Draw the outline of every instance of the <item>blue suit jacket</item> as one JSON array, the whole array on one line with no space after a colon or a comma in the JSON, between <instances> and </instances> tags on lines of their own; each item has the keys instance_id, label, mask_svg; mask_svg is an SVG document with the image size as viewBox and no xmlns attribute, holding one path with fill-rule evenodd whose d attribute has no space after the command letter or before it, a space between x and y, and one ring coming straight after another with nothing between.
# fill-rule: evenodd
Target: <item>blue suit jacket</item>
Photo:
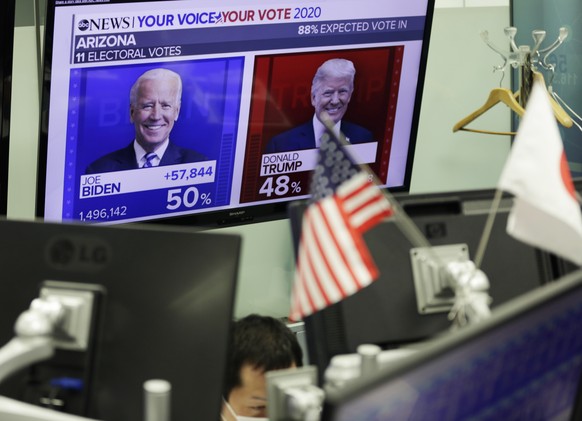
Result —
<instances>
[{"instance_id":1,"label":"blue suit jacket","mask_svg":"<svg viewBox=\"0 0 582 421\"><path fill-rule=\"evenodd\" d=\"M306 123L291 129L273 137L265 147L265 153L270 153L283 152L306 149L312 149L316 147L314 130L311 120ZM340 129L352 144L371 142L375 140L372 133L367 129L358 125L343 120L340 124Z\"/></svg>"},{"instance_id":2,"label":"blue suit jacket","mask_svg":"<svg viewBox=\"0 0 582 421\"><path fill-rule=\"evenodd\" d=\"M132 141L128 146L119 150L110 153L96 160L87 167L85 174L90 174L135 169L139 168L138 164L136 160L135 153ZM207 160L207 157L195 151L178 146L170 142L160 162L159 166L179 164L203 161Z\"/></svg>"}]
</instances>

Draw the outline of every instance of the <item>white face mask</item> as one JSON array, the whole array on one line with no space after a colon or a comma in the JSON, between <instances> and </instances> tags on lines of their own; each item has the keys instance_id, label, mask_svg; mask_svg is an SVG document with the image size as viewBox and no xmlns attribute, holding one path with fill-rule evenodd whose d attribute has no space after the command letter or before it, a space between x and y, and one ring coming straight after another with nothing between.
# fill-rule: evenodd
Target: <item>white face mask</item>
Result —
<instances>
[{"instance_id":1,"label":"white face mask","mask_svg":"<svg viewBox=\"0 0 582 421\"><path fill-rule=\"evenodd\" d=\"M223 400L223 401L231 414L235 417L237 421L269 421L269 419L265 417L253 417L241 416L237 415L233 409L226 400ZM221 417L222 421L226 421L224 417L221 414Z\"/></svg>"}]
</instances>

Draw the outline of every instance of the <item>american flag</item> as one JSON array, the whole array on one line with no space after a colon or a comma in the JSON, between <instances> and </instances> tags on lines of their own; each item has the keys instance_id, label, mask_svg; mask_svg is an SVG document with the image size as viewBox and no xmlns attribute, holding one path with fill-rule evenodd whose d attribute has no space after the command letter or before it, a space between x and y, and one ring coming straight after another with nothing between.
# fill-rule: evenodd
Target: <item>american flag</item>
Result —
<instances>
[{"instance_id":1,"label":"american flag","mask_svg":"<svg viewBox=\"0 0 582 421\"><path fill-rule=\"evenodd\" d=\"M390 203L371 179L371 175L356 164L344 149L336 136L324 136L319 151L318 161L312 177L310 190L311 196L310 202L303 217L302 228L298 251L294 284L292 289L290 319L299 320L347 297L373 282L378 277L378 271L362 237L364 232L392 214Z\"/></svg>"}]
</instances>

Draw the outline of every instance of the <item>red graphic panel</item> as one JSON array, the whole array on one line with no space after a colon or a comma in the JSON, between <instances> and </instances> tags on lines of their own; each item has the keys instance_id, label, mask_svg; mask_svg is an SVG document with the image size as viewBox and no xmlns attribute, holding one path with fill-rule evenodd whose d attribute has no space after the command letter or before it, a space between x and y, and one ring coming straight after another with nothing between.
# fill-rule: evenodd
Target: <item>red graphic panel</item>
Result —
<instances>
[{"instance_id":1,"label":"red graphic panel","mask_svg":"<svg viewBox=\"0 0 582 421\"><path fill-rule=\"evenodd\" d=\"M266 200L259 192L267 177L260 177L260 166L264 147L272 137L278 134L312 119L314 110L311 104L311 87L312 79L317 69L324 61L334 58L344 58L352 61L356 69L353 93L344 119L369 129L379 141L376 161L370 165L382 182L386 181L392 140L404 49L403 45L378 48L257 56L255 62L249 124L241 193L241 202L248 202ZM301 182L304 187L302 191L290 189L286 196L294 196L304 195L309 181L309 172L289 174L293 183Z\"/></svg>"}]
</instances>

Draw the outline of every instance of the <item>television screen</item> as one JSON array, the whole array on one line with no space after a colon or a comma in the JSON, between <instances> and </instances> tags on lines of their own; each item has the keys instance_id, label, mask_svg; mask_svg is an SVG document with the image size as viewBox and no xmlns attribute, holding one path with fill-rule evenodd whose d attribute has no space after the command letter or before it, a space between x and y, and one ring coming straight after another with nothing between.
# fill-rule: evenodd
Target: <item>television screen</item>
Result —
<instances>
[{"instance_id":1,"label":"television screen","mask_svg":"<svg viewBox=\"0 0 582 421\"><path fill-rule=\"evenodd\" d=\"M141 421L155 418L144 416L144 381L161 378L171 383L170 404L171 419L183 419L219 420L230 328L232 320L241 240L239 236L207 232L203 233L184 228L133 224L109 226L74 223L58 223L0 220L0 265L3 271L0 287L0 348L13 338L18 316L30 307L31 301L49 291L69 302L69 313L79 315L68 326L79 332L84 320L89 320L84 347L71 347L59 341L53 357L24 368L0 383L0 395L53 410L109 421ZM92 304L85 313L78 298L92 294ZM5 375L7 359L3 352L1 373ZM0 401L0 419L6 420L5 409Z\"/></svg>"},{"instance_id":2,"label":"television screen","mask_svg":"<svg viewBox=\"0 0 582 421\"><path fill-rule=\"evenodd\" d=\"M47 6L44 90L42 114L37 215L51 221L76 220L97 223L114 223L145 220L169 220L202 225L251 221L260 218L284 217L288 201L307 197L309 176L315 164L323 110L346 135L358 160L371 166L385 187L405 191L409 188L412 162L434 0L383 2L371 0L343 0L332 3L231 0L218 3L209 1L49 0Z\"/></svg>"},{"instance_id":3,"label":"television screen","mask_svg":"<svg viewBox=\"0 0 582 421\"><path fill-rule=\"evenodd\" d=\"M425 420L429 419L464 420L581 420L582 411L582 335L582 272L578 271L510 301L493 311L491 318L443 337L409 357L336 392L328 393L322 419L326 421L361 420Z\"/></svg>"}]
</instances>

